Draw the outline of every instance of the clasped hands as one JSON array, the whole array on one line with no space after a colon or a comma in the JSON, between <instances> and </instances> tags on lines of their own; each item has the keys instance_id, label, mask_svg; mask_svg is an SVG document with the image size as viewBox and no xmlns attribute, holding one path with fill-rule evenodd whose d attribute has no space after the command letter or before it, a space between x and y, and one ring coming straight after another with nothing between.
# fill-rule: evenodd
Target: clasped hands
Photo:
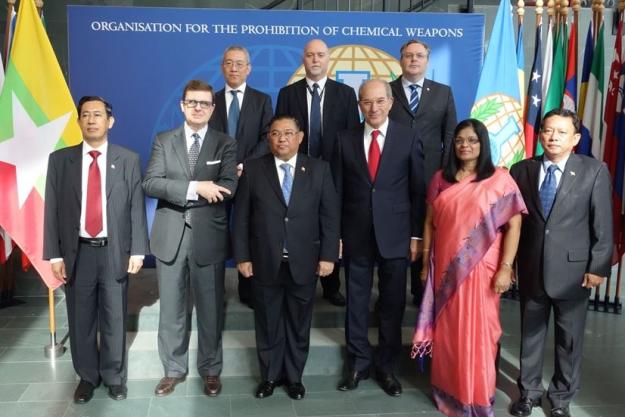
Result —
<instances>
[{"instance_id":1,"label":"clasped hands","mask_svg":"<svg viewBox=\"0 0 625 417\"><path fill-rule=\"evenodd\" d=\"M231 191L224 187L217 184L212 181L198 181L196 191L198 195L206 199L210 203L216 203L220 202L224 200L224 194L231 195Z\"/></svg>"},{"instance_id":2,"label":"clasped hands","mask_svg":"<svg viewBox=\"0 0 625 417\"><path fill-rule=\"evenodd\" d=\"M325 277L331 274L334 268L334 263L326 261L319 261L316 272L316 276ZM245 262L241 262L237 264L237 268L239 272L243 277L247 278L251 278L253 275L253 267L252 262L247 261Z\"/></svg>"}]
</instances>

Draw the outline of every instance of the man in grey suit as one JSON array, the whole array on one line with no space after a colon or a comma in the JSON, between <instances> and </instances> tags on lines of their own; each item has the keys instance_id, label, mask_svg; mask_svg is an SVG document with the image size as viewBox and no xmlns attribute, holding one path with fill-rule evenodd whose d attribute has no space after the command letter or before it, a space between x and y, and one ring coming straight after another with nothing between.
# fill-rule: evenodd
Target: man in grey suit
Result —
<instances>
[{"instance_id":1,"label":"man in grey suit","mask_svg":"<svg viewBox=\"0 0 625 417\"><path fill-rule=\"evenodd\" d=\"M158 347L165 374L154 390L157 396L164 396L173 392L176 385L184 380L188 372L189 316L188 307L192 296L195 303L198 329L198 371L204 382L204 393L215 397L221 390L220 374L222 369L222 332L224 317L224 284L225 260L229 258L229 242L228 219L225 204L235 192L238 178L236 172L236 140L207 126L214 108L213 87L200 80L191 80L185 86L180 105L185 118L184 124L172 130L159 133L154 140L151 156L143 183L146 195L158 199L150 240L151 252L155 254L160 297L160 314L158 336Z\"/></svg>"},{"instance_id":2,"label":"man in grey suit","mask_svg":"<svg viewBox=\"0 0 625 417\"><path fill-rule=\"evenodd\" d=\"M128 274L137 274L142 267L144 255L148 252L147 228L143 193L141 187L141 169L138 154L108 142L108 132L114 123L111 106L101 97L85 96L78 103L78 121L83 137L83 143L53 152L50 156L46 181L43 257L50 261L53 275L65 284L71 352L73 365L81 380L74 394L74 403L86 403L92 398L94 389L102 382L107 386L109 396L116 400L125 399L127 394L126 322ZM98 348L98 329L100 335Z\"/></svg>"},{"instance_id":3,"label":"man in grey suit","mask_svg":"<svg viewBox=\"0 0 625 417\"><path fill-rule=\"evenodd\" d=\"M510 414L522 417L530 415L533 407L539 406L543 395L542 370L544 350L550 313L553 308L555 331L555 371L548 388L548 397L551 403L551 417L568 417L570 403L580 386L582 350L588 300L590 289L599 285L610 272L613 245L610 178L606 165L597 160L572 153L580 138L579 121L575 113L565 109L555 109L546 114L543 119L540 134L544 155L519 162L512 167L511 174L517 183L526 203L529 213L523 221L518 256L518 277L521 296L522 329L519 386L522 397L511 406Z\"/></svg>"},{"instance_id":4,"label":"man in grey suit","mask_svg":"<svg viewBox=\"0 0 625 417\"><path fill-rule=\"evenodd\" d=\"M246 159L263 155L269 152L267 145L266 136L269 123L273 115L271 97L249 86L246 81L252 68L248 51L240 46L230 46L225 50L222 62L222 71L225 81L225 88L215 93L215 111L209 122L209 126L216 130L227 134L237 140L237 166L238 174L241 174ZM251 281L239 273L238 280L238 291L241 302L252 307Z\"/></svg>"},{"instance_id":5,"label":"man in grey suit","mask_svg":"<svg viewBox=\"0 0 625 417\"><path fill-rule=\"evenodd\" d=\"M317 276L324 277L332 272L339 250L339 204L329 164L297 152L304 135L296 120L290 116L278 116L273 120L269 134L269 145L272 153L248 162L242 176L235 206L235 257L239 271L252 282L255 301L255 322L257 349L262 381L256 391L256 397L264 398L273 394L274 388L286 380L288 396L297 401L305 396L302 376L308 353L313 303Z\"/></svg>"},{"instance_id":6,"label":"man in grey suit","mask_svg":"<svg viewBox=\"0 0 625 417\"><path fill-rule=\"evenodd\" d=\"M390 119L407 126L416 131L423 141L424 163L424 180L427 188L433 175L440 167L445 155L449 152L451 141L456 124L456 112L453 95L449 86L425 78L430 56L430 48L425 42L413 39L406 42L400 49L400 63L402 70L402 75L390 83L394 99L393 105L389 114ZM413 296L413 304L420 305L423 291L419 275L422 269L421 259L411 264L411 292Z\"/></svg>"}]
</instances>

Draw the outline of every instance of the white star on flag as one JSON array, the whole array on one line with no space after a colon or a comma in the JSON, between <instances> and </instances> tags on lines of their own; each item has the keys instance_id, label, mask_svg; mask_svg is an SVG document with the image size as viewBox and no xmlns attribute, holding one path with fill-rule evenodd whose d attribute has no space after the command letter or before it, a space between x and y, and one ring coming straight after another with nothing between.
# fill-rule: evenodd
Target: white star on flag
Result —
<instances>
[{"instance_id":1,"label":"white star on flag","mask_svg":"<svg viewBox=\"0 0 625 417\"><path fill-rule=\"evenodd\" d=\"M532 106L538 107L538 106L541 101L538 97L537 95L533 95L532 97L531 95L532 102Z\"/></svg>"},{"instance_id":2,"label":"white star on flag","mask_svg":"<svg viewBox=\"0 0 625 417\"><path fill-rule=\"evenodd\" d=\"M19 208L21 208L35 185L39 177L46 174L49 154L53 151L61 136L71 116L71 111L38 127L28 114L14 92L12 98L13 122L13 137L0 143L0 161L15 166L16 170L17 189Z\"/></svg>"},{"instance_id":3,"label":"white star on flag","mask_svg":"<svg viewBox=\"0 0 625 417\"><path fill-rule=\"evenodd\" d=\"M531 82L537 82L541 77L541 75L536 71L535 70L532 74L532 77Z\"/></svg>"}]
</instances>

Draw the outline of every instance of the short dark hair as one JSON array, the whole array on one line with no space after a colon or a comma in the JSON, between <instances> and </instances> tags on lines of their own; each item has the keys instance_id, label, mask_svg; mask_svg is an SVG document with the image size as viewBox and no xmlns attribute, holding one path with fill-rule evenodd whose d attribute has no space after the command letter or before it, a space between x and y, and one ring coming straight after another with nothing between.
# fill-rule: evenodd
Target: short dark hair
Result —
<instances>
[{"instance_id":1,"label":"short dark hair","mask_svg":"<svg viewBox=\"0 0 625 417\"><path fill-rule=\"evenodd\" d=\"M288 120L292 121L295 125L298 131L302 131L300 124L297 119L293 116L289 115L275 115L270 121L268 125L270 128L275 122L283 120Z\"/></svg>"},{"instance_id":2,"label":"short dark hair","mask_svg":"<svg viewBox=\"0 0 625 417\"><path fill-rule=\"evenodd\" d=\"M99 96L84 96L80 98L80 99L77 105L77 110L78 118L80 118L81 111L83 106L86 102L96 101L103 102L107 116L107 118L111 118L113 109L111 104L109 104L106 100Z\"/></svg>"},{"instance_id":3,"label":"short dark hair","mask_svg":"<svg viewBox=\"0 0 625 417\"><path fill-rule=\"evenodd\" d=\"M211 99L214 99L214 91L213 87L209 84L202 80L190 80L185 86L183 91L181 101L185 101L187 92L192 91L206 91L211 93Z\"/></svg>"},{"instance_id":4,"label":"short dark hair","mask_svg":"<svg viewBox=\"0 0 625 417\"><path fill-rule=\"evenodd\" d=\"M581 124L578 116L576 112L567 109L561 108L556 108L551 110L543 116L541 123L541 130L544 130L545 121L549 118L554 116L558 116L568 118L570 118L573 124L576 133L580 133Z\"/></svg>"},{"instance_id":5,"label":"short dark hair","mask_svg":"<svg viewBox=\"0 0 625 417\"><path fill-rule=\"evenodd\" d=\"M453 183L457 182L456 176L461 164L455 152L455 147L454 140L460 131L468 127L473 128L479 140L480 146L480 152L478 158L476 169L476 182L488 178L494 174L495 170L491 155L489 136L486 126L480 121L476 119L465 119L456 126L450 145L451 149L443 170L443 178L448 182Z\"/></svg>"},{"instance_id":6,"label":"short dark hair","mask_svg":"<svg viewBox=\"0 0 625 417\"><path fill-rule=\"evenodd\" d=\"M417 44L421 45L426 49L428 58L430 54L431 50L431 49L428 44L422 41L415 39L410 39L401 46L400 51L400 57L403 56L403 53L406 48L412 44Z\"/></svg>"}]
</instances>

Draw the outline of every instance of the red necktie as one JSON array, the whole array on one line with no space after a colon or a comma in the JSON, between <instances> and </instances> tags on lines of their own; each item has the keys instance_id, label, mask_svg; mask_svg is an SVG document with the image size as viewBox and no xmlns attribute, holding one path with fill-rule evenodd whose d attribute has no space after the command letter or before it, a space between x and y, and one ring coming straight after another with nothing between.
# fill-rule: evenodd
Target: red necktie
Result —
<instances>
[{"instance_id":1,"label":"red necktie","mask_svg":"<svg viewBox=\"0 0 625 417\"><path fill-rule=\"evenodd\" d=\"M98 151L90 151L89 154L93 159L89 167L88 175L87 190L86 212L85 221L85 229L90 236L95 237L102 231L102 210L101 187L101 176L97 160L98 156L102 153Z\"/></svg>"},{"instance_id":2,"label":"red necktie","mask_svg":"<svg viewBox=\"0 0 625 417\"><path fill-rule=\"evenodd\" d=\"M379 130L375 130L371 132L372 139L368 153L368 167L370 175L372 181L375 181L379 164L381 154L379 145L377 141L378 136L380 132Z\"/></svg>"}]
</instances>

